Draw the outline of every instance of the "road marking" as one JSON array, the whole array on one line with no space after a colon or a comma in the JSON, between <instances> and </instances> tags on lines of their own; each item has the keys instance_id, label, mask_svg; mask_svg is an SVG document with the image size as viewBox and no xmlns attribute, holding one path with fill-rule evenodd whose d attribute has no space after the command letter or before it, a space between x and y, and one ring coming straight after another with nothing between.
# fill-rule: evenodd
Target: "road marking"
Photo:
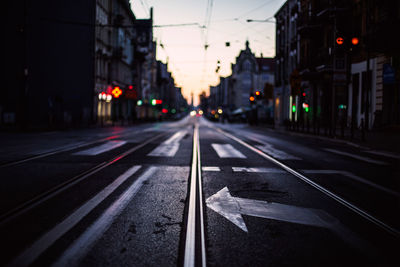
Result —
<instances>
[{"instance_id":1,"label":"road marking","mask_svg":"<svg viewBox=\"0 0 400 267\"><path fill-rule=\"evenodd\" d=\"M196 242L199 246L201 255L197 257L201 257L201 263L202 267L206 267L205 242L204 222L202 200L202 191L201 166L200 156L199 133L198 123L196 123L194 128L193 139L193 148L191 172L190 182L189 201L185 243L184 260L184 267L195 267L196 261ZM196 239L196 229L200 230L200 244ZM196 205L198 200L198 205L199 214L196 213ZM196 226L196 221L200 222L200 226ZM197 219L196 218L197 214L200 217Z\"/></svg>"},{"instance_id":2,"label":"road marking","mask_svg":"<svg viewBox=\"0 0 400 267\"><path fill-rule=\"evenodd\" d=\"M80 221L100 203L106 198L113 192L124 182L141 168L141 166L133 166L120 176L113 182L92 198L70 215L60 223L43 235L37 240L28 248L24 251L16 258L12 262L9 266L27 266L31 264L47 249L57 240L63 235L71 229Z\"/></svg>"},{"instance_id":3,"label":"road marking","mask_svg":"<svg viewBox=\"0 0 400 267\"><path fill-rule=\"evenodd\" d=\"M244 155L239 151L235 149L232 145L228 144L212 144L212 146L220 158L246 158L246 156Z\"/></svg>"},{"instance_id":4,"label":"road marking","mask_svg":"<svg viewBox=\"0 0 400 267\"><path fill-rule=\"evenodd\" d=\"M126 141L122 141L112 140L114 141L109 141L101 145L91 148L81 151L71 154L74 155L87 155L92 156L100 154L111 150L121 146L127 143Z\"/></svg>"},{"instance_id":5,"label":"road marking","mask_svg":"<svg viewBox=\"0 0 400 267\"><path fill-rule=\"evenodd\" d=\"M117 200L113 202L94 223L67 248L62 255L53 266L77 266L80 261L94 245L97 240L101 237L125 208L140 189L146 180L147 180L154 174L158 167L152 166L137 179L131 185Z\"/></svg>"},{"instance_id":6,"label":"road marking","mask_svg":"<svg viewBox=\"0 0 400 267\"><path fill-rule=\"evenodd\" d=\"M268 144L265 144L261 145L256 145L257 148L275 158L283 160L301 160L301 158L291 155L281 150L275 149L272 145Z\"/></svg>"},{"instance_id":7,"label":"road marking","mask_svg":"<svg viewBox=\"0 0 400 267\"><path fill-rule=\"evenodd\" d=\"M387 165L389 164L382 161L374 160L370 158L366 157L364 157L356 155L350 153L344 152L338 150L325 148L324 150L329 152L333 153L350 157L363 161L370 163L376 164L379 165Z\"/></svg>"},{"instance_id":8,"label":"road marking","mask_svg":"<svg viewBox=\"0 0 400 267\"><path fill-rule=\"evenodd\" d=\"M245 167L232 167L232 171L235 172L242 172L259 173L286 173L284 170L276 168L272 168L256 167L249 167L251 168Z\"/></svg>"},{"instance_id":9,"label":"road marking","mask_svg":"<svg viewBox=\"0 0 400 267\"><path fill-rule=\"evenodd\" d=\"M336 222L337 220L322 210L318 210L306 208L287 205L278 203L234 197L231 196L227 187L225 187L215 194L206 199L207 206L227 219L244 231L248 232L247 226L243 220L242 215L245 215L294 223L315 226L328 228L332 227L332 222Z\"/></svg>"},{"instance_id":10,"label":"road marking","mask_svg":"<svg viewBox=\"0 0 400 267\"><path fill-rule=\"evenodd\" d=\"M272 162L303 181L321 192L325 194L344 206L371 222L380 227L389 233L397 237L400 237L400 231L397 229L387 224L361 209L338 195L337 195L320 185L312 181L312 180L279 161L270 156L258 149L250 145L238 138L224 131L219 128L213 128L226 136L232 139L256 153L266 159Z\"/></svg>"},{"instance_id":11,"label":"road marking","mask_svg":"<svg viewBox=\"0 0 400 267\"><path fill-rule=\"evenodd\" d=\"M187 131L185 130L181 130L165 141L148 154L148 156L167 157L174 157L177 152L179 148L180 144L180 140L186 135Z\"/></svg>"},{"instance_id":12,"label":"road marking","mask_svg":"<svg viewBox=\"0 0 400 267\"><path fill-rule=\"evenodd\" d=\"M294 206L271 202L234 197L231 196L227 187L225 187L215 194L206 199L207 206L233 223L243 231L248 232L248 229L243 219L242 215L250 216L287 222L318 227L327 228L336 234L346 242L353 246L358 247L366 251L366 249L371 249L370 245L361 240L338 220L325 211L317 209L300 207Z\"/></svg>"},{"instance_id":13,"label":"road marking","mask_svg":"<svg viewBox=\"0 0 400 267\"><path fill-rule=\"evenodd\" d=\"M206 166L201 168L203 169L201 170L206 171L210 171L217 172L221 171L220 167L210 166Z\"/></svg>"}]
</instances>

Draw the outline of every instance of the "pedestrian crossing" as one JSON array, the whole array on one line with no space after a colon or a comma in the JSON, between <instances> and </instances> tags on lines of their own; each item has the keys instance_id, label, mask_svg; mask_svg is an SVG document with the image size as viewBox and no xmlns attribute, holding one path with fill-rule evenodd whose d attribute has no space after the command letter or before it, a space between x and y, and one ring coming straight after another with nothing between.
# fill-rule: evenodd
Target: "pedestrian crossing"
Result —
<instances>
[{"instance_id":1,"label":"pedestrian crossing","mask_svg":"<svg viewBox=\"0 0 400 267\"><path fill-rule=\"evenodd\" d=\"M246 156L229 144L212 144L213 149L214 149L220 158L247 158Z\"/></svg>"},{"instance_id":2,"label":"pedestrian crossing","mask_svg":"<svg viewBox=\"0 0 400 267\"><path fill-rule=\"evenodd\" d=\"M181 130L176 133L171 137L162 143L152 151L148 154L148 156L159 157L174 157L176 154L180 146L180 142L185 135L187 134L187 130Z\"/></svg>"}]
</instances>

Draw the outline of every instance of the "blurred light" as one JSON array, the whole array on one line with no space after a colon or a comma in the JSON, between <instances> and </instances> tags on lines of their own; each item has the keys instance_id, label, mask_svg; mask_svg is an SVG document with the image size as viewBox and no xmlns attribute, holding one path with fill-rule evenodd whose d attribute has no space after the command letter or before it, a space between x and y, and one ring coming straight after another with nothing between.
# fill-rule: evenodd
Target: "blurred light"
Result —
<instances>
[{"instance_id":1,"label":"blurred light","mask_svg":"<svg viewBox=\"0 0 400 267\"><path fill-rule=\"evenodd\" d=\"M218 109L218 114L222 114L223 112L223 110L222 109Z\"/></svg>"},{"instance_id":2,"label":"blurred light","mask_svg":"<svg viewBox=\"0 0 400 267\"><path fill-rule=\"evenodd\" d=\"M219 117L219 115L217 114L215 114L215 118L218 119Z\"/></svg>"},{"instance_id":3,"label":"blurred light","mask_svg":"<svg viewBox=\"0 0 400 267\"><path fill-rule=\"evenodd\" d=\"M112 95L111 94L107 94L106 97L106 101L109 102L112 100Z\"/></svg>"},{"instance_id":4,"label":"blurred light","mask_svg":"<svg viewBox=\"0 0 400 267\"><path fill-rule=\"evenodd\" d=\"M347 107L348 106L342 104L337 107L340 109L346 109Z\"/></svg>"},{"instance_id":5,"label":"blurred light","mask_svg":"<svg viewBox=\"0 0 400 267\"><path fill-rule=\"evenodd\" d=\"M171 112L171 113L175 114L176 113L176 109L172 109Z\"/></svg>"},{"instance_id":6,"label":"blurred light","mask_svg":"<svg viewBox=\"0 0 400 267\"><path fill-rule=\"evenodd\" d=\"M260 96L261 92L260 94L260 91L257 91L255 92L256 96Z\"/></svg>"},{"instance_id":7,"label":"blurred light","mask_svg":"<svg viewBox=\"0 0 400 267\"><path fill-rule=\"evenodd\" d=\"M213 115L217 112L214 110L212 110L211 113Z\"/></svg>"},{"instance_id":8,"label":"blurred light","mask_svg":"<svg viewBox=\"0 0 400 267\"><path fill-rule=\"evenodd\" d=\"M203 115L203 111L201 110L200 109L198 113L201 115Z\"/></svg>"},{"instance_id":9,"label":"blurred light","mask_svg":"<svg viewBox=\"0 0 400 267\"><path fill-rule=\"evenodd\" d=\"M296 112L296 105L293 104L292 107L292 112Z\"/></svg>"},{"instance_id":10,"label":"blurred light","mask_svg":"<svg viewBox=\"0 0 400 267\"><path fill-rule=\"evenodd\" d=\"M168 110L164 108L162 109L162 113L168 113Z\"/></svg>"},{"instance_id":11,"label":"blurred light","mask_svg":"<svg viewBox=\"0 0 400 267\"><path fill-rule=\"evenodd\" d=\"M115 98L118 98L122 93L121 89L117 86L115 87L114 88L111 93Z\"/></svg>"},{"instance_id":12,"label":"blurred light","mask_svg":"<svg viewBox=\"0 0 400 267\"><path fill-rule=\"evenodd\" d=\"M249 99L251 102L255 101L255 100L254 96L250 96Z\"/></svg>"},{"instance_id":13,"label":"blurred light","mask_svg":"<svg viewBox=\"0 0 400 267\"><path fill-rule=\"evenodd\" d=\"M342 45L344 43L344 39L342 37L338 37L336 40L336 42L338 45Z\"/></svg>"},{"instance_id":14,"label":"blurred light","mask_svg":"<svg viewBox=\"0 0 400 267\"><path fill-rule=\"evenodd\" d=\"M304 91L302 95L305 97L306 95L306 93Z\"/></svg>"},{"instance_id":15,"label":"blurred light","mask_svg":"<svg viewBox=\"0 0 400 267\"><path fill-rule=\"evenodd\" d=\"M133 89L133 85L129 85L128 87L131 91Z\"/></svg>"},{"instance_id":16,"label":"blurred light","mask_svg":"<svg viewBox=\"0 0 400 267\"><path fill-rule=\"evenodd\" d=\"M196 110L195 112L194 110L190 112L190 116L192 116L192 117L196 115Z\"/></svg>"},{"instance_id":17,"label":"blurred light","mask_svg":"<svg viewBox=\"0 0 400 267\"><path fill-rule=\"evenodd\" d=\"M162 104L163 101L161 100L156 99L156 104Z\"/></svg>"},{"instance_id":18,"label":"blurred light","mask_svg":"<svg viewBox=\"0 0 400 267\"><path fill-rule=\"evenodd\" d=\"M309 104L305 103L303 103L303 108L307 114L309 111Z\"/></svg>"},{"instance_id":19,"label":"blurred light","mask_svg":"<svg viewBox=\"0 0 400 267\"><path fill-rule=\"evenodd\" d=\"M155 106L156 104L157 99L156 101L156 99L152 99L151 104L151 105Z\"/></svg>"},{"instance_id":20,"label":"blurred light","mask_svg":"<svg viewBox=\"0 0 400 267\"><path fill-rule=\"evenodd\" d=\"M142 100L138 100L137 102L137 106L141 106L143 103L143 101Z\"/></svg>"},{"instance_id":21,"label":"blurred light","mask_svg":"<svg viewBox=\"0 0 400 267\"><path fill-rule=\"evenodd\" d=\"M354 45L358 45L359 41L360 40L356 37L353 37L352 40L352 44Z\"/></svg>"}]
</instances>

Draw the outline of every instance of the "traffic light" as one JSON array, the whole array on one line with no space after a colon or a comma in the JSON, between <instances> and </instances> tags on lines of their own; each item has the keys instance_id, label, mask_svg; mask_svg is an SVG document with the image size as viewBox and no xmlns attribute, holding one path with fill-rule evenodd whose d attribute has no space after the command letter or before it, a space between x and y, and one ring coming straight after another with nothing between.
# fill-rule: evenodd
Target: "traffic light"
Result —
<instances>
[{"instance_id":1,"label":"traffic light","mask_svg":"<svg viewBox=\"0 0 400 267\"><path fill-rule=\"evenodd\" d=\"M295 113L296 111L296 104L293 104L292 107L292 112Z\"/></svg>"},{"instance_id":2,"label":"traffic light","mask_svg":"<svg viewBox=\"0 0 400 267\"><path fill-rule=\"evenodd\" d=\"M345 42L344 38L341 36L340 36L336 38L336 44L340 46L342 46Z\"/></svg>"},{"instance_id":3,"label":"traffic light","mask_svg":"<svg viewBox=\"0 0 400 267\"><path fill-rule=\"evenodd\" d=\"M255 98L253 94L251 94L249 98L250 104L254 104L255 102Z\"/></svg>"},{"instance_id":4,"label":"traffic light","mask_svg":"<svg viewBox=\"0 0 400 267\"><path fill-rule=\"evenodd\" d=\"M262 93L259 91L256 91L255 93L257 101L258 100L262 99Z\"/></svg>"}]
</instances>

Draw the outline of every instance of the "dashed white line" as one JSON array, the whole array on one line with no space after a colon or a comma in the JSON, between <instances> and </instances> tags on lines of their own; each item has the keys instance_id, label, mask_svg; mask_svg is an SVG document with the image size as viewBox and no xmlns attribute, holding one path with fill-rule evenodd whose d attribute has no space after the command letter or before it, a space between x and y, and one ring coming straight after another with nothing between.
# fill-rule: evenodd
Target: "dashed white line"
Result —
<instances>
[{"instance_id":1,"label":"dashed white line","mask_svg":"<svg viewBox=\"0 0 400 267\"><path fill-rule=\"evenodd\" d=\"M343 155L349 157L355 158L355 159L379 165L388 165L388 163L381 161L376 160L366 157L360 156L353 154L341 151L338 150L325 148L324 150L326 151L340 155Z\"/></svg>"},{"instance_id":2,"label":"dashed white line","mask_svg":"<svg viewBox=\"0 0 400 267\"><path fill-rule=\"evenodd\" d=\"M202 170L205 171L217 172L221 171L220 167L212 166L206 166L202 167Z\"/></svg>"},{"instance_id":3,"label":"dashed white line","mask_svg":"<svg viewBox=\"0 0 400 267\"><path fill-rule=\"evenodd\" d=\"M112 140L114 141L109 141L101 145L91 148L81 151L72 154L75 155L85 155L92 156L100 154L111 150L121 146L127 143L126 141L122 141Z\"/></svg>"},{"instance_id":4,"label":"dashed white line","mask_svg":"<svg viewBox=\"0 0 400 267\"><path fill-rule=\"evenodd\" d=\"M239 151L235 149L232 145L228 144L212 144L212 146L220 158L246 158L246 156L244 155Z\"/></svg>"}]
</instances>

